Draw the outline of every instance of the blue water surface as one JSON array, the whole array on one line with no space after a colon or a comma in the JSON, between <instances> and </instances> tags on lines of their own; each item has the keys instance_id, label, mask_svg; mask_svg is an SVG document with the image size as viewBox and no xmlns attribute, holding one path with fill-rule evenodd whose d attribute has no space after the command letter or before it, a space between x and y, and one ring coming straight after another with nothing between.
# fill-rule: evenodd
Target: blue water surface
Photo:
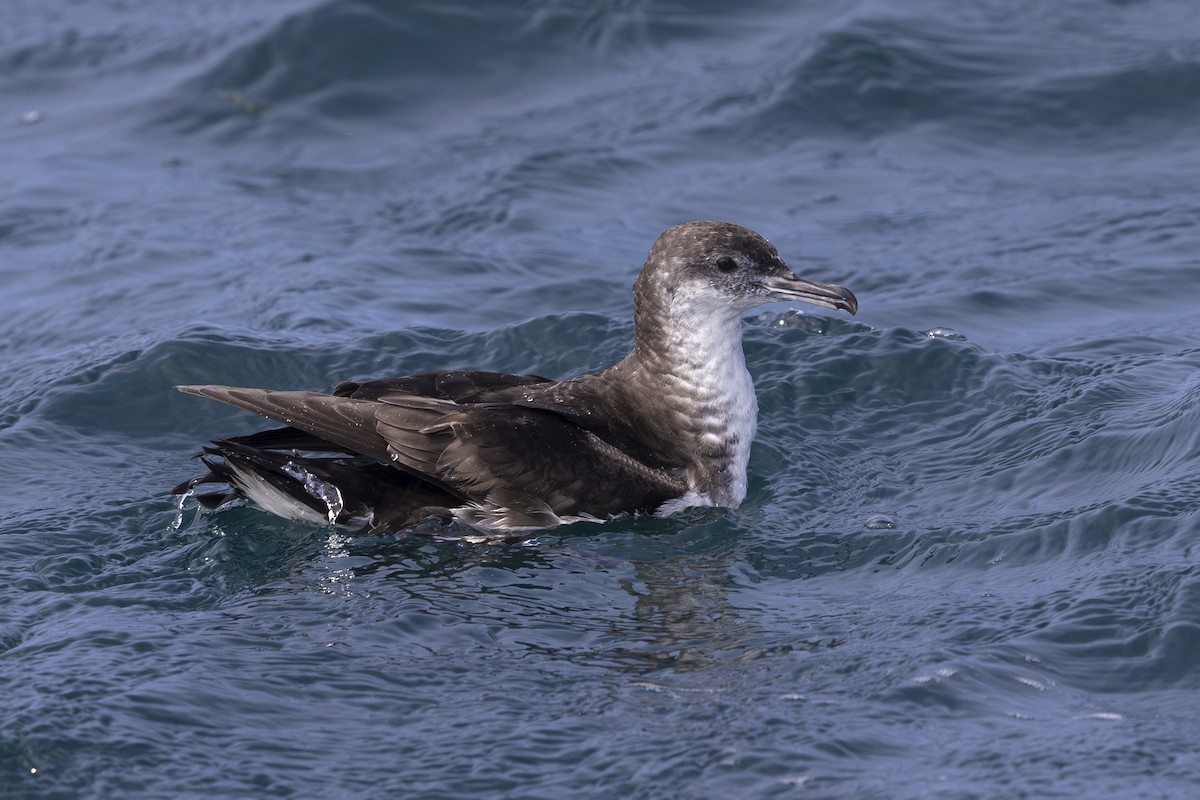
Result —
<instances>
[{"instance_id":1,"label":"blue water surface","mask_svg":"<svg viewBox=\"0 0 1200 800\"><path fill-rule=\"evenodd\" d=\"M415 797L424 798L1189 798L1200 781L1200 26L1187 0L820 2L205 0L153 4L17 0L0 8L0 741L0 796L15 798ZM801 275L852 287L862 303L857 317L777 305L747 317L746 350L762 408L744 506L561 528L515 543L343 534L236 508L209 515L175 507L169 488L198 471L193 456L205 439L258 429L261 419L172 391L179 382L324 389L343 379L463 366L565 377L621 358L632 338L630 285L652 241L665 227L690 219L727 219L761 231Z\"/></svg>"}]
</instances>

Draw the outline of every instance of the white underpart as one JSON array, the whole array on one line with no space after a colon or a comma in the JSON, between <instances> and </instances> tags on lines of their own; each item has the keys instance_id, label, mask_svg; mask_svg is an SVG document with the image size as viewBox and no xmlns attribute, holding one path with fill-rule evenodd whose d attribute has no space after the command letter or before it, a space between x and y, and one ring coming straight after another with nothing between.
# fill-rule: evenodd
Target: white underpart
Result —
<instances>
[{"instance_id":1,"label":"white underpart","mask_svg":"<svg viewBox=\"0 0 1200 800\"><path fill-rule=\"evenodd\" d=\"M694 485L692 491L664 505L674 510L693 505L712 505L736 507L744 500L747 488L746 470L752 442L756 433L758 404L751 376L746 367L741 334L741 307L731 304L727 297L698 291L678 297L671 316L677 321L676 336L670 341L671 356L677 365L668 379L678 386L681 395L699 403L701 433L700 442L706 450L717 452L727 448L725 470L712 487Z\"/></svg>"},{"instance_id":2,"label":"white underpart","mask_svg":"<svg viewBox=\"0 0 1200 800\"><path fill-rule=\"evenodd\" d=\"M283 492L254 472L243 469L234 462L227 462L234 485L244 494L247 499L265 511L285 519L319 525L328 525L328 518Z\"/></svg>"},{"instance_id":3,"label":"white underpart","mask_svg":"<svg viewBox=\"0 0 1200 800\"><path fill-rule=\"evenodd\" d=\"M288 462L283 468L284 472L303 485L307 494L326 505L327 513L323 515L279 489L255 472L242 469L236 462L227 461L234 483L250 501L265 511L285 519L320 525L329 525L334 523L344 507L341 492L336 486L319 478L294 462Z\"/></svg>"},{"instance_id":4,"label":"white underpart","mask_svg":"<svg viewBox=\"0 0 1200 800\"><path fill-rule=\"evenodd\" d=\"M716 505L708 494L700 494L690 491L679 497L665 502L654 512L655 516L663 517L671 515L690 507L711 507Z\"/></svg>"}]
</instances>

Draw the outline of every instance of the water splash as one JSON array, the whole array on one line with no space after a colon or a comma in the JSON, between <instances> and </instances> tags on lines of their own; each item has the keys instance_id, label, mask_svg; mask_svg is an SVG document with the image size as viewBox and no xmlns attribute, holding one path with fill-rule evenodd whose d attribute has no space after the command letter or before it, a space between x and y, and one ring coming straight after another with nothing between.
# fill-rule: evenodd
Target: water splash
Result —
<instances>
[{"instance_id":1,"label":"water splash","mask_svg":"<svg viewBox=\"0 0 1200 800\"><path fill-rule=\"evenodd\" d=\"M185 502L195 494L194 489L190 489L184 493L177 496L175 504L176 510L176 514L168 527L173 531L179 531L182 527L184 522Z\"/></svg>"},{"instance_id":2,"label":"water splash","mask_svg":"<svg viewBox=\"0 0 1200 800\"><path fill-rule=\"evenodd\" d=\"M344 509L343 498L339 489L334 485L318 477L303 467L290 461L282 467L284 472L302 483L307 494L325 504L327 509L326 514L329 525L334 524Z\"/></svg>"}]
</instances>

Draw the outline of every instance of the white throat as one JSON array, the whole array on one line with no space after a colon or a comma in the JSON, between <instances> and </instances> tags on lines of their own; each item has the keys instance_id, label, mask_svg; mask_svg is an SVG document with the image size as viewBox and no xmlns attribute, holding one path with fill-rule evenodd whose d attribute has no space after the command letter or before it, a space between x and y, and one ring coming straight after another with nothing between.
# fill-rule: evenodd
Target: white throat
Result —
<instances>
[{"instance_id":1,"label":"white throat","mask_svg":"<svg viewBox=\"0 0 1200 800\"><path fill-rule=\"evenodd\" d=\"M729 307L716 308L690 304L674 310L672 332L666 344L670 351L672 379L685 399L683 404L694 407L694 429L701 456L719 465L719 471L709 475L698 469L690 478L699 504L736 507L745 499L747 485L746 469L757 424L757 401L751 377L746 367L742 344L740 311Z\"/></svg>"}]
</instances>

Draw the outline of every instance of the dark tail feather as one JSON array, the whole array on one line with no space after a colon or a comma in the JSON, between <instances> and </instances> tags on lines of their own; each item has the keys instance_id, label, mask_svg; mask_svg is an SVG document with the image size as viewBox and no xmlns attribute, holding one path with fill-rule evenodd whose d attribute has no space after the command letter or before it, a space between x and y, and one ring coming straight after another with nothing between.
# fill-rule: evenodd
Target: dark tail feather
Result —
<instances>
[{"instance_id":1,"label":"dark tail feather","mask_svg":"<svg viewBox=\"0 0 1200 800\"><path fill-rule=\"evenodd\" d=\"M186 495L191 493L194 499L203 507L209 510L213 510L242 496L237 490L230 490L214 492L194 492L196 486L211 483L226 483L226 480L211 470L203 476L185 481L173 488L170 494L177 495Z\"/></svg>"},{"instance_id":2,"label":"dark tail feather","mask_svg":"<svg viewBox=\"0 0 1200 800\"><path fill-rule=\"evenodd\" d=\"M281 427L241 436L229 437L226 441L262 450L290 450L350 454L355 451L293 427Z\"/></svg>"},{"instance_id":3,"label":"dark tail feather","mask_svg":"<svg viewBox=\"0 0 1200 800\"><path fill-rule=\"evenodd\" d=\"M206 508L215 508L237 498L252 499L280 516L317 523L326 522L359 527L365 532L387 532L410 527L431 514L448 514L448 506L457 504L451 495L404 472L361 457L311 457L260 449L245 443L261 435L253 435L227 440L217 440L204 450L202 461L209 470L206 474L180 484L172 492L183 495L203 484L218 483L231 487L230 491L196 494L197 501ZM285 429L264 432L257 441L302 442ZM292 513L280 513L280 500L293 504ZM307 450L330 449L328 442L323 448L303 447ZM310 435L296 430L299 438Z\"/></svg>"},{"instance_id":4,"label":"dark tail feather","mask_svg":"<svg viewBox=\"0 0 1200 800\"><path fill-rule=\"evenodd\" d=\"M171 491L171 495L183 495L195 492L196 487L207 484L229 484L222 464L215 464L202 456L211 452L211 448L205 448L205 452L198 455L209 471L203 475L184 481L176 486ZM215 508L240 496L236 491L227 491L212 493L195 493L195 498L206 508Z\"/></svg>"}]
</instances>

